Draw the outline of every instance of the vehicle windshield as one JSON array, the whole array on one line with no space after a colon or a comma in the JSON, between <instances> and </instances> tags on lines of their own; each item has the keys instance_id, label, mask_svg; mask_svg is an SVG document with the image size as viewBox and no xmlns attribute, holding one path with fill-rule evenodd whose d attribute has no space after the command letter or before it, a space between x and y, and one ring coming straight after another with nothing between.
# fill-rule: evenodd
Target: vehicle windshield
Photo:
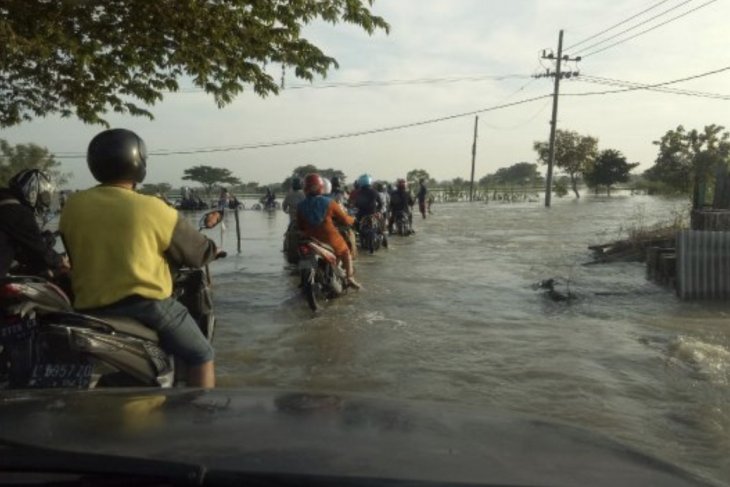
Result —
<instances>
[{"instance_id":1,"label":"vehicle windshield","mask_svg":"<svg viewBox=\"0 0 730 487\"><path fill-rule=\"evenodd\" d=\"M45 229L57 231L65 206L97 184L86 158L90 140L107 127L128 127L146 143L146 173L133 190L159 199L228 256L204 263L211 300L184 301L193 287L172 296L216 319L209 332L215 354L216 405L228 391L319 394L397 402L411 408L426 403L432 413L458 411L530 418L585 430L688 472L691 478L730 484L730 280L730 136L726 22L730 6L722 2L630 2L376 0L374 1L271 2L270 12L256 2L205 2L196 8L159 5L169 20L157 29L147 24L158 14L145 2L91 2L87 12L73 2L18 2L0 8L0 31L13 32L9 60L0 64L0 187L23 167L45 168L58 186ZM64 19L107 47L99 50L59 41L59 59L45 65L65 88L47 84L20 59L31 54L22 38L39 44L72 36L61 25ZM168 258L177 232L172 215L169 225L150 221ZM106 12L135 37L103 31ZM0 246L14 230L3 221L5 193L0 192ZM129 333L167 352L165 341L119 327L114 333ZM7 341L0 370L2 388L13 384L2 376L14 359ZM160 423L172 400L145 406ZM95 385L87 375L80 382L41 381L46 387ZM0 408L9 407L16 392L0 391ZM115 231L115 221L98 221L98 234ZM51 34L46 39L29 25L32 17ZM137 378L113 383L138 389ZM325 177L317 191L308 175ZM114 69L115 63L130 63L124 75ZM68 391L42 391L43 400ZM320 229L330 220L335 236ZM82 366L61 374L86 374ZM21 339L40 332L28 326ZM88 349L105 346L88 338ZM89 433L89 445L104 443Z\"/></svg>"}]
</instances>

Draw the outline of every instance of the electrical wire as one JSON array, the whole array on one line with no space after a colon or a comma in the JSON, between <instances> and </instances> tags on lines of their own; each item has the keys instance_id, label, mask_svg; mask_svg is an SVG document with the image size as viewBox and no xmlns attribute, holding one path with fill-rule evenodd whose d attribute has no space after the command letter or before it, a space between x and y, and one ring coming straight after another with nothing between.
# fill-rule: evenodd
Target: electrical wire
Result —
<instances>
[{"instance_id":1,"label":"electrical wire","mask_svg":"<svg viewBox=\"0 0 730 487\"><path fill-rule=\"evenodd\" d=\"M703 4L680 15L674 17L670 19L638 33L634 35L589 53L582 56L584 58L591 56L609 49L652 31L658 28L680 19L696 11L708 6L713 3L717 2L719 0L711 0Z\"/></svg>"},{"instance_id":2,"label":"electrical wire","mask_svg":"<svg viewBox=\"0 0 730 487\"><path fill-rule=\"evenodd\" d=\"M582 40L565 48L566 51L574 48L585 43L626 23L656 8L670 0L663 0L650 7L632 16L627 18L620 22L589 37Z\"/></svg>"},{"instance_id":3,"label":"electrical wire","mask_svg":"<svg viewBox=\"0 0 730 487\"><path fill-rule=\"evenodd\" d=\"M299 84L289 86L281 91L308 89L356 88L425 84L434 84L463 82L496 81L501 81L513 79L526 79L531 77L529 75L521 74L508 74L506 75L480 75L453 77L437 78L400 79L388 80L370 80L346 82L335 82L324 84ZM162 91L169 94L176 93L202 93L206 90L195 88L191 88L174 91Z\"/></svg>"},{"instance_id":4,"label":"electrical wire","mask_svg":"<svg viewBox=\"0 0 730 487\"><path fill-rule=\"evenodd\" d=\"M577 55L583 52L588 51L605 43L623 35L665 15L695 0L684 0L683 2L668 9L639 23L634 25L615 34L590 45L582 48L573 54Z\"/></svg>"},{"instance_id":5,"label":"electrical wire","mask_svg":"<svg viewBox=\"0 0 730 487\"><path fill-rule=\"evenodd\" d=\"M723 94L673 88L661 87L654 87L646 84L614 79L582 75L580 78L572 78L571 81L583 82L621 87L635 87L638 89L691 96L714 99L725 100L730 100L730 94Z\"/></svg>"},{"instance_id":6,"label":"electrical wire","mask_svg":"<svg viewBox=\"0 0 730 487\"><path fill-rule=\"evenodd\" d=\"M228 152L285 146L299 145L309 143L335 140L388 132L443 122L459 118L467 117L529 103L553 97L551 93L471 111L399 125L383 127L374 129L301 139L258 143L245 145L182 150L150 151L149 155L162 156ZM653 84L645 84L631 83L635 85L624 89L595 92L571 93L561 93L560 97L590 96L603 95L641 90L647 90L691 80L702 78L730 70L730 65L718 69L679 79ZM57 159L77 159L85 157L85 153L53 153ZM525 88L527 84L521 88L517 92Z\"/></svg>"},{"instance_id":7,"label":"electrical wire","mask_svg":"<svg viewBox=\"0 0 730 487\"><path fill-rule=\"evenodd\" d=\"M317 137L285 141L268 142L228 147L211 147L206 149L165 151L150 151L148 154L158 156L184 155L240 151L245 150L287 146L349 138L394 131L437 123L480 114L525 104L552 97L552 94L547 94L512 102L447 116L398 125L360 131ZM76 159L85 157L85 153L78 153L74 155L56 155L56 159Z\"/></svg>"},{"instance_id":8,"label":"electrical wire","mask_svg":"<svg viewBox=\"0 0 730 487\"><path fill-rule=\"evenodd\" d=\"M669 85L701 78L721 73L730 70L730 66L726 66L715 70L679 79L663 82L651 84L633 86L623 89L598 92L568 93L561 93L560 96L585 96L602 95L640 90L646 90Z\"/></svg>"}]
</instances>

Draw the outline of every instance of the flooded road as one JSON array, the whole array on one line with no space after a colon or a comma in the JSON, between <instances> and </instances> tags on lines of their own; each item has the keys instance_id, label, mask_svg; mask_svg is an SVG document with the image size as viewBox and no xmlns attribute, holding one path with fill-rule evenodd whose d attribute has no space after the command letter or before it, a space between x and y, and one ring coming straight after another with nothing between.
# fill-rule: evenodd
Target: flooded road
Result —
<instances>
[{"instance_id":1,"label":"flooded road","mask_svg":"<svg viewBox=\"0 0 730 487\"><path fill-rule=\"evenodd\" d=\"M487 411L527 413L594 430L722 483L730 480L730 305L679 302L673 293L646 281L644 265L635 263L582 266L592 258L586 246L620 238L627 227L669 220L686 202L639 196L614 196L555 201L552 210L534 204L437 204L428 220L415 219L416 236L391 239L391 249L359 257L356 272L365 289L329 303L323 313L312 315L299 293L297 276L293 275L280 250L288 217L281 212L242 211L243 253L236 257L235 227L230 214L224 240L230 258L211 264L219 323L215 342L220 386L243 388L253 386L311 391L348 392L391 398L465 404ZM552 277L568 280L578 299L569 303L550 301L532 287L537 281ZM209 236L220 240L217 228Z\"/></svg>"}]
</instances>

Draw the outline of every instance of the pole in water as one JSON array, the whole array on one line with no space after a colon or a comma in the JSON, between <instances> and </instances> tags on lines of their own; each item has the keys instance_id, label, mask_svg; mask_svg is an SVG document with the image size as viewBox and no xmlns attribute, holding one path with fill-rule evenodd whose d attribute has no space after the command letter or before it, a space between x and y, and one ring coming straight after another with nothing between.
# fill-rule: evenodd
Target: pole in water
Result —
<instances>
[{"instance_id":1,"label":"pole in water","mask_svg":"<svg viewBox=\"0 0 730 487\"><path fill-rule=\"evenodd\" d=\"M239 212L237 204L234 210L234 213L236 225L237 243L237 250L238 254L241 254L242 250L241 249L241 233L239 217Z\"/></svg>"},{"instance_id":2,"label":"pole in water","mask_svg":"<svg viewBox=\"0 0 730 487\"><path fill-rule=\"evenodd\" d=\"M473 200L474 186L475 168L475 164L477 145L477 140L478 122L479 118L478 115L475 117L474 132L474 136L472 148L472 162L471 167L470 190L469 201L472 202Z\"/></svg>"}]
</instances>

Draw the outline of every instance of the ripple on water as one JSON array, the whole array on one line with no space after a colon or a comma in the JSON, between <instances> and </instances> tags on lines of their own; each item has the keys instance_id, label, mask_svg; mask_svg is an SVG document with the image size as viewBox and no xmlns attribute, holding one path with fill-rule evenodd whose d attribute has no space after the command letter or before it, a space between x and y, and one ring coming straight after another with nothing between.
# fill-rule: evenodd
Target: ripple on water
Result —
<instances>
[{"instance_id":1,"label":"ripple on water","mask_svg":"<svg viewBox=\"0 0 730 487\"><path fill-rule=\"evenodd\" d=\"M361 392L373 396L448 401L544 416L605 433L696 472L726 481L730 480L730 387L730 334L728 306L681 302L670 292L645 281L643 265L633 263L597 266L581 266L591 258L586 246L611 240L636 221L648 223L669 219L680 202L642 197L586 199L557 199L549 210L536 205L444 204L427 220L415 219L416 236L391 239L391 249L359 257L356 270L365 290L334 300L319 314L310 313L279 249L288 220L283 213L245 212L243 254L212 265L219 323L216 342L222 385L237 387L252 385L287 388ZM551 276L569 280L578 301L555 304L530 286ZM227 250L236 251L231 231L224 237Z\"/></svg>"}]
</instances>

